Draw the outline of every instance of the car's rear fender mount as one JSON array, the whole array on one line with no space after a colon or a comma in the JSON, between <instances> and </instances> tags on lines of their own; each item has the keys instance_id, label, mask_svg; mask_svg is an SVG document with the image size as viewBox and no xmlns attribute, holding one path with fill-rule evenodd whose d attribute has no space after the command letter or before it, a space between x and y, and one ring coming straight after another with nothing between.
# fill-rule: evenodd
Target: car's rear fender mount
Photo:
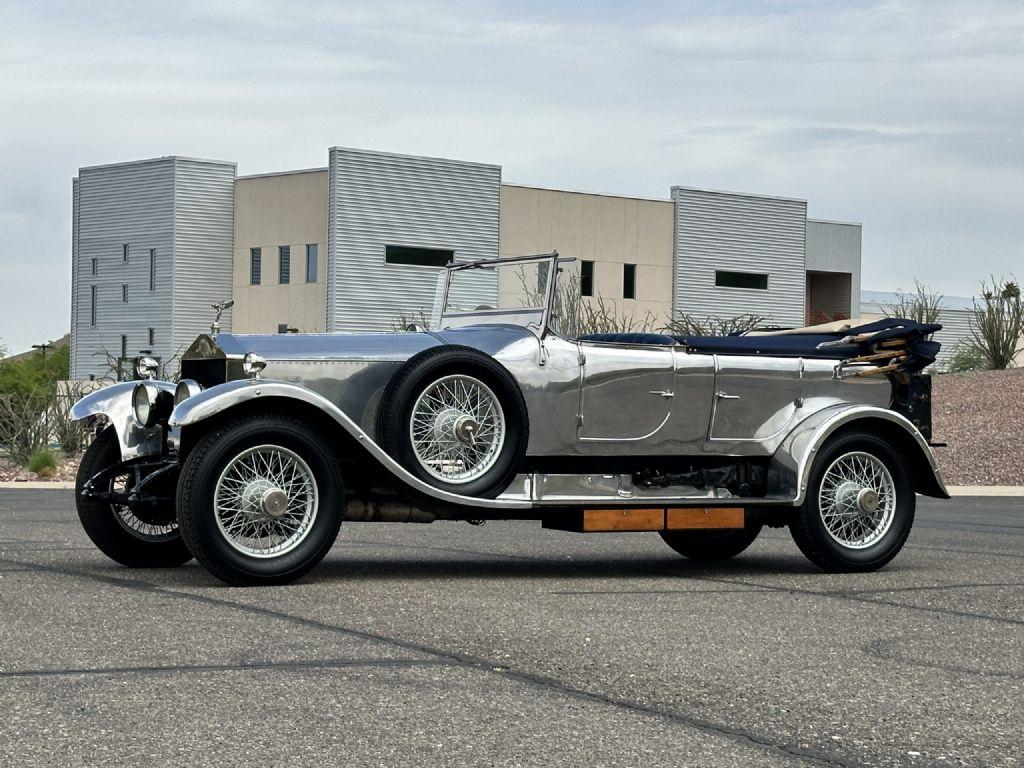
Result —
<instances>
[{"instance_id":1,"label":"car's rear fender mount","mask_svg":"<svg viewBox=\"0 0 1024 768\"><path fill-rule=\"evenodd\" d=\"M949 498L949 494L935 458L923 436L906 417L888 409L865 405L842 405L823 410L807 418L788 434L775 453L769 468L775 479L775 492L785 495L792 495L796 505L803 504L815 458L831 437L841 432L857 429L880 436L896 444L909 465L917 493L938 498Z\"/></svg>"},{"instance_id":2,"label":"car's rear fender mount","mask_svg":"<svg viewBox=\"0 0 1024 768\"><path fill-rule=\"evenodd\" d=\"M135 422L132 403L132 394L139 381L119 383L104 387L85 396L71 408L71 419L80 420L95 416L102 416L109 420L117 436L123 461L140 456L161 454L164 436L159 426L148 429L144 429ZM176 385L170 382L152 381L152 384L163 390L173 394Z\"/></svg>"}]
</instances>

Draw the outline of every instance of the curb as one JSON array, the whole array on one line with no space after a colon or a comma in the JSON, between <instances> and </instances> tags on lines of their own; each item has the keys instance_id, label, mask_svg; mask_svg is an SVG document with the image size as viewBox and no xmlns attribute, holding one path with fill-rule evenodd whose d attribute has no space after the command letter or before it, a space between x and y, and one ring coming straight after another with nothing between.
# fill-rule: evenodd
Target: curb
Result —
<instances>
[{"instance_id":1,"label":"curb","mask_svg":"<svg viewBox=\"0 0 1024 768\"><path fill-rule=\"evenodd\" d=\"M1024 486L949 486L947 489L952 497L1024 497Z\"/></svg>"},{"instance_id":2,"label":"curb","mask_svg":"<svg viewBox=\"0 0 1024 768\"><path fill-rule=\"evenodd\" d=\"M75 487L75 483L71 481L5 481L0 483L0 489L46 490L73 490Z\"/></svg>"}]
</instances>

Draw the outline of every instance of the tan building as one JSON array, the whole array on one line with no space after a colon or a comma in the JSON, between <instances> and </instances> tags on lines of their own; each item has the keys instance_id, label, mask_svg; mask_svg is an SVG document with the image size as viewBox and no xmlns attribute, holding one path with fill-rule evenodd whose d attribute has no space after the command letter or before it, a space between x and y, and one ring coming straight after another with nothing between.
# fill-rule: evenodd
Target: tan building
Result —
<instances>
[{"instance_id":1,"label":"tan building","mask_svg":"<svg viewBox=\"0 0 1024 768\"><path fill-rule=\"evenodd\" d=\"M326 290L324 257L327 251L328 173L326 168L239 177L236 182L235 199L233 286L235 304L231 326L238 331L261 333L277 333L281 324L302 332L324 332L326 323Z\"/></svg>"},{"instance_id":2,"label":"tan building","mask_svg":"<svg viewBox=\"0 0 1024 768\"><path fill-rule=\"evenodd\" d=\"M499 165L338 147L332 147L325 168L236 177L234 163L171 157L82 169L74 184L73 237L72 350L75 376L101 375L105 352L128 360L143 350L170 361L212 320L211 304L232 296L236 304L222 326L239 333L387 331L432 312L439 275L446 263L553 251L572 258L584 302L613 311L621 329L658 329L675 315L731 317L754 313L768 326L789 327L852 316L860 307L861 225L809 219L806 200L673 186L667 198L645 198L503 183ZM510 289L495 285L494 301Z\"/></svg>"}]
</instances>

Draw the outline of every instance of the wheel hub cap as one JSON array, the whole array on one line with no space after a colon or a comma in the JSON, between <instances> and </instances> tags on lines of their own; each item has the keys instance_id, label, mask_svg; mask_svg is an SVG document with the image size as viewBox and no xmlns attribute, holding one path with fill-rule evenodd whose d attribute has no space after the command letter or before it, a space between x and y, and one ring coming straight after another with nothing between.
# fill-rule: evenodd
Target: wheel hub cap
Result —
<instances>
[{"instance_id":1,"label":"wheel hub cap","mask_svg":"<svg viewBox=\"0 0 1024 768\"><path fill-rule=\"evenodd\" d=\"M286 512L288 504L288 497L283 491L277 488L271 488L264 492L261 499L261 508L263 513L267 516L274 519L279 518Z\"/></svg>"}]
</instances>

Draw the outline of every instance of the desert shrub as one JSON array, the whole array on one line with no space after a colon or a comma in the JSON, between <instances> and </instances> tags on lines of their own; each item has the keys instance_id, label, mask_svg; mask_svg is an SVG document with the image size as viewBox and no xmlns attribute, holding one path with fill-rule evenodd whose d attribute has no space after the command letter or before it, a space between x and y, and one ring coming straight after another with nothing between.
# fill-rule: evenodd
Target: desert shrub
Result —
<instances>
[{"instance_id":1,"label":"desert shrub","mask_svg":"<svg viewBox=\"0 0 1024 768\"><path fill-rule=\"evenodd\" d=\"M887 317L913 320L920 323L934 324L939 322L941 304L944 297L924 284L915 280L915 290L911 293L896 291L897 298L892 304L882 307L883 314Z\"/></svg>"},{"instance_id":2,"label":"desert shrub","mask_svg":"<svg viewBox=\"0 0 1024 768\"><path fill-rule=\"evenodd\" d=\"M1004 280L998 281L993 277L990 284L983 282L981 296L973 301L972 315L969 319L972 339L984 356L987 369L1000 370L1011 367L1017 354L1024 349L1020 345L1021 337L1024 333L1024 305L1019 287L1015 282Z\"/></svg>"},{"instance_id":3,"label":"desert shrub","mask_svg":"<svg viewBox=\"0 0 1024 768\"><path fill-rule=\"evenodd\" d=\"M767 318L762 315L751 313L728 317L708 316L700 316L683 313L676 313L672 320L664 326L663 330L671 335L686 336L725 336L735 333L744 333L752 330L762 325Z\"/></svg>"},{"instance_id":4,"label":"desert shrub","mask_svg":"<svg viewBox=\"0 0 1024 768\"><path fill-rule=\"evenodd\" d=\"M57 467L57 458L54 452L48 448L43 447L34 451L29 457L26 465L29 471L38 474L44 474L47 469L55 471Z\"/></svg>"},{"instance_id":5,"label":"desert shrub","mask_svg":"<svg viewBox=\"0 0 1024 768\"><path fill-rule=\"evenodd\" d=\"M980 370L987 368L984 352L973 340L962 340L956 344L952 353L944 367L944 371L950 373L959 373Z\"/></svg>"}]
</instances>

